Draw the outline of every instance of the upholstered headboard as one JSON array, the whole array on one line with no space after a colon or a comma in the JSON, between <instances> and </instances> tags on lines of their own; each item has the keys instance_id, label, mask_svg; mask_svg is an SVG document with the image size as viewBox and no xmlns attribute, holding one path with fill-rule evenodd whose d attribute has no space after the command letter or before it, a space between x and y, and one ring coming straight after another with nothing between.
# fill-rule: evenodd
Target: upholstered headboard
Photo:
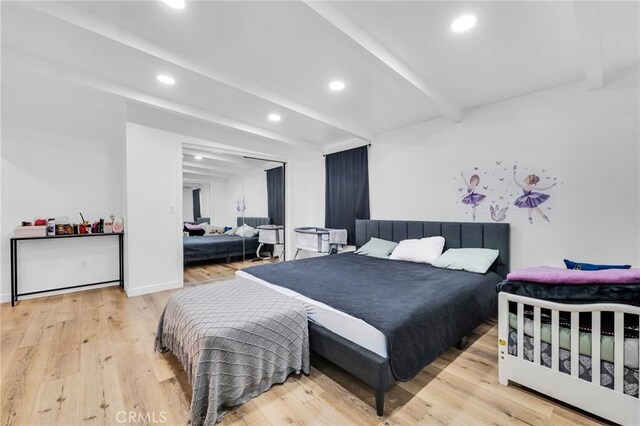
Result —
<instances>
[{"instance_id":1,"label":"upholstered headboard","mask_svg":"<svg viewBox=\"0 0 640 426\"><path fill-rule=\"evenodd\" d=\"M197 225L198 224L202 224L204 223L209 224L210 222L210 218L208 217L201 217L196 220Z\"/></svg>"},{"instance_id":2,"label":"upholstered headboard","mask_svg":"<svg viewBox=\"0 0 640 426\"><path fill-rule=\"evenodd\" d=\"M261 225L268 225L272 223L272 222L271 218L267 217L237 217L237 226L242 226L243 223L248 225L254 228Z\"/></svg>"},{"instance_id":3,"label":"upholstered headboard","mask_svg":"<svg viewBox=\"0 0 640 426\"><path fill-rule=\"evenodd\" d=\"M373 237L396 242L406 239L416 239L433 236L441 236L445 238L445 250L449 248L490 248L499 250L499 256L492 269L504 278L509 271L510 259L510 228L508 223L476 223L454 222L405 221L393 220L356 220L356 247L361 247Z\"/></svg>"}]
</instances>

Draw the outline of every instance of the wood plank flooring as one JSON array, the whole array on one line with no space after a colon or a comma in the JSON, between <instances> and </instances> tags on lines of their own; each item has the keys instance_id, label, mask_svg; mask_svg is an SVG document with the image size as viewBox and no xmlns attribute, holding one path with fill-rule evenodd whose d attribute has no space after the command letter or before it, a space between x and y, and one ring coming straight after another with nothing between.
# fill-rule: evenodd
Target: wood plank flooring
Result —
<instances>
[{"instance_id":1,"label":"wood plank flooring","mask_svg":"<svg viewBox=\"0 0 640 426\"><path fill-rule=\"evenodd\" d=\"M173 355L153 353L153 342L158 319L171 291L130 298L116 286L100 289L23 301L13 308L8 304L1 305L1 420L4 425L100 425L152 423L171 425L188 425L191 389L182 367ZM585 414L517 386L503 387L497 383L496 322L487 322L476 329L469 338L470 346L464 351L450 349L411 381L397 384L387 395L386 417L376 417L372 390L328 362L315 358L311 374L292 376L285 382L243 405L230 410L223 421L222 425L273 425L292 424L305 425L524 424L544 425L595 424L599 422ZM190 266L185 271L185 280L192 283L231 277L237 269L249 266L249 262L241 263Z\"/></svg>"}]
</instances>

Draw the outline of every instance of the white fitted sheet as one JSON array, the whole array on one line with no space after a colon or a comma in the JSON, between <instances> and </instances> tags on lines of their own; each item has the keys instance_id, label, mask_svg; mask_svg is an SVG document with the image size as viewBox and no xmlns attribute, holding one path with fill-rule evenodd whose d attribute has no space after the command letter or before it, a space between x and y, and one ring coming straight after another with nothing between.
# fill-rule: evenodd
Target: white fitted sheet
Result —
<instances>
[{"instance_id":1,"label":"white fitted sheet","mask_svg":"<svg viewBox=\"0 0 640 426\"><path fill-rule=\"evenodd\" d=\"M387 341L385 335L379 330L360 319L356 318L322 303L309 298L289 289L275 285L242 271L237 271L236 276L259 283L288 296L295 298L303 303L307 311L308 319L320 325L334 333L360 346L385 358L388 356Z\"/></svg>"}]
</instances>

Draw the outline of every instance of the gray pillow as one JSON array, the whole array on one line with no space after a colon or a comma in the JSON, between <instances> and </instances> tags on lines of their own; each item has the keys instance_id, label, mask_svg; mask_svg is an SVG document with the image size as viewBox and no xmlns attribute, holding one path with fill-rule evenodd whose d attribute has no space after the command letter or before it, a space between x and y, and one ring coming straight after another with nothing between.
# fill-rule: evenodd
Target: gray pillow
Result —
<instances>
[{"instance_id":1,"label":"gray pillow","mask_svg":"<svg viewBox=\"0 0 640 426\"><path fill-rule=\"evenodd\" d=\"M483 274L487 272L499 255L499 250L476 248L462 248L460 249L449 249L432 263L432 266L446 269L461 270Z\"/></svg>"},{"instance_id":2,"label":"gray pillow","mask_svg":"<svg viewBox=\"0 0 640 426\"><path fill-rule=\"evenodd\" d=\"M386 259L388 259L391 254L398 245L399 244L394 242L376 238L371 238L367 243L354 252L355 254Z\"/></svg>"},{"instance_id":3,"label":"gray pillow","mask_svg":"<svg viewBox=\"0 0 640 426\"><path fill-rule=\"evenodd\" d=\"M257 229L252 229L250 230L246 230L244 236L247 237L255 237L259 236L259 232L261 232Z\"/></svg>"},{"instance_id":4,"label":"gray pillow","mask_svg":"<svg viewBox=\"0 0 640 426\"><path fill-rule=\"evenodd\" d=\"M224 231L224 235L228 235L233 236L235 235L238 229L238 227L233 227L235 228L230 229L225 232Z\"/></svg>"}]
</instances>

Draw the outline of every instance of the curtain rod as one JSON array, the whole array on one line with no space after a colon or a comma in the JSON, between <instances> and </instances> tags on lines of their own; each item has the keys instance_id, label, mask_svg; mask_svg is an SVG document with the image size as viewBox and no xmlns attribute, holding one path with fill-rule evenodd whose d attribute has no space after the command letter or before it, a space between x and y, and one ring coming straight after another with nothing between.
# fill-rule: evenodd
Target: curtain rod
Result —
<instances>
[{"instance_id":1,"label":"curtain rod","mask_svg":"<svg viewBox=\"0 0 640 426\"><path fill-rule=\"evenodd\" d=\"M373 145L370 143L365 145L364 145L357 147L356 147L341 151L339 151L329 154L323 154L323 157L326 157L327 155L336 154L336 153L348 151L354 149L361 148L366 146L367 147L369 148Z\"/></svg>"}]
</instances>

